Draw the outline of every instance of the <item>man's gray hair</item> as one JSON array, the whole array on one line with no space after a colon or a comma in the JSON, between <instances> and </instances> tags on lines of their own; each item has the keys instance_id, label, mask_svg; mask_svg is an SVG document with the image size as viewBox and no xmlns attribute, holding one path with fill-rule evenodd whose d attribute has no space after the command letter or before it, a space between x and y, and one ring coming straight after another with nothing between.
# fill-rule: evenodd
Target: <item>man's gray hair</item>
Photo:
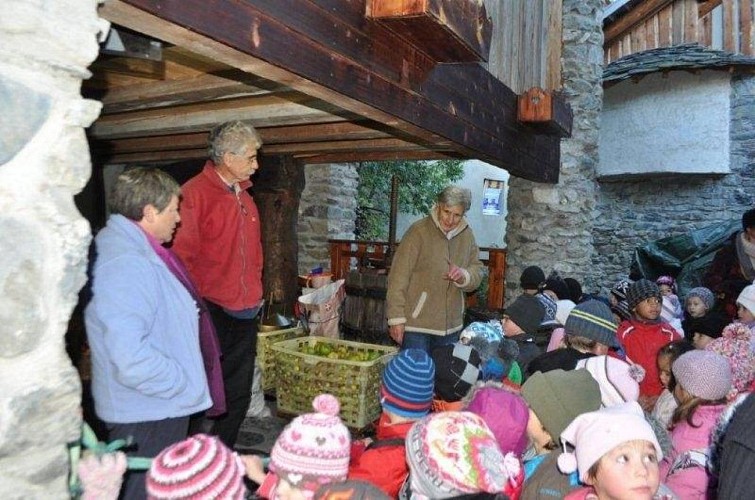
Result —
<instances>
[{"instance_id":1,"label":"man's gray hair","mask_svg":"<svg viewBox=\"0 0 755 500\"><path fill-rule=\"evenodd\" d=\"M436 201L439 203L451 206L461 206L466 213L471 207L471 199L472 197L470 189L452 185L443 189L438 195Z\"/></svg>"},{"instance_id":2,"label":"man's gray hair","mask_svg":"<svg viewBox=\"0 0 755 500\"><path fill-rule=\"evenodd\" d=\"M209 139L208 155L215 164L219 164L222 160L223 155L227 153L240 154L244 153L244 148L251 144L254 149L259 149L262 145L262 140L259 134L254 127L246 123L239 121L231 121L219 125L210 130Z\"/></svg>"}]
</instances>

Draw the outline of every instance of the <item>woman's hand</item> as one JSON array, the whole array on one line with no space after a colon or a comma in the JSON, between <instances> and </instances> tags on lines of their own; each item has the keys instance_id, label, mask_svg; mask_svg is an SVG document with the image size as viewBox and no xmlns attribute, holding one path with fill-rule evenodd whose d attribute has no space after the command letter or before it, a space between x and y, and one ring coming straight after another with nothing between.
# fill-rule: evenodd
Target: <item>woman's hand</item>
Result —
<instances>
[{"instance_id":1,"label":"woman's hand","mask_svg":"<svg viewBox=\"0 0 755 500\"><path fill-rule=\"evenodd\" d=\"M462 284L465 279L465 275L463 270L459 267L454 264L448 259L449 268L447 272L443 276L444 279L452 281L458 284Z\"/></svg>"}]
</instances>

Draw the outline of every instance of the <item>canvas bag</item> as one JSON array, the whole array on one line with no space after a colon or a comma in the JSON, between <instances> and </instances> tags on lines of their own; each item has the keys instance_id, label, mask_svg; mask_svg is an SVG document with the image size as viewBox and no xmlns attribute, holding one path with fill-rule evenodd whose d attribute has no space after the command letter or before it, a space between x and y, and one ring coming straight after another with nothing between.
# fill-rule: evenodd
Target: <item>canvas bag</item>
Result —
<instances>
[{"instance_id":1,"label":"canvas bag","mask_svg":"<svg viewBox=\"0 0 755 500\"><path fill-rule=\"evenodd\" d=\"M340 338L339 323L342 303L345 297L344 278L335 282L327 284L310 293L300 296L297 303L297 315L310 335L316 335L331 338Z\"/></svg>"}]
</instances>

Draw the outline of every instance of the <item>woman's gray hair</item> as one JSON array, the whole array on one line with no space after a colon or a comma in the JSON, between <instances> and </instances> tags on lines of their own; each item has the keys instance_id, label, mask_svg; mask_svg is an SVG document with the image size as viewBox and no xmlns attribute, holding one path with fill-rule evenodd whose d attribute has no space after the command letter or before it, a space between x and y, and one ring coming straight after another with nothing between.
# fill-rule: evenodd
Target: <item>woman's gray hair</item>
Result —
<instances>
[{"instance_id":1,"label":"woman's gray hair","mask_svg":"<svg viewBox=\"0 0 755 500\"><path fill-rule=\"evenodd\" d=\"M471 199L472 197L470 189L452 185L443 189L438 195L436 201L439 203L451 206L461 206L466 213L471 207Z\"/></svg>"},{"instance_id":2,"label":"woman's gray hair","mask_svg":"<svg viewBox=\"0 0 755 500\"><path fill-rule=\"evenodd\" d=\"M250 145L256 150L262 146L262 140L255 128L248 124L240 121L230 121L217 126L210 131L208 142L209 140L208 154L211 160L216 164L221 163L224 153L243 154L245 148Z\"/></svg>"},{"instance_id":3,"label":"woman's gray hair","mask_svg":"<svg viewBox=\"0 0 755 500\"><path fill-rule=\"evenodd\" d=\"M180 196L180 186L168 173L155 168L137 167L126 170L119 175L113 187L109 202L110 213L118 214L135 221L140 221L143 217L143 210L148 205L152 205L159 211L164 210L170 203L174 196Z\"/></svg>"}]
</instances>

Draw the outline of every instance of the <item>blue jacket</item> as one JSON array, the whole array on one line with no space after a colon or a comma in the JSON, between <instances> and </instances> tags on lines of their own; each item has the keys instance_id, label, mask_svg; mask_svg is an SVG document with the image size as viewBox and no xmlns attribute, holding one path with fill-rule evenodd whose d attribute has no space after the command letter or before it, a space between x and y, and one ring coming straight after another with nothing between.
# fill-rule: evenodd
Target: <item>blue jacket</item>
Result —
<instances>
[{"instance_id":1,"label":"blue jacket","mask_svg":"<svg viewBox=\"0 0 755 500\"><path fill-rule=\"evenodd\" d=\"M95 239L97 253L92 278L92 298L85 312L86 328L92 355L92 389L97 415L109 423L134 423L186 416L207 409L211 404L199 343L197 306L188 292L152 249L146 236L136 224L120 215L112 215Z\"/></svg>"}]
</instances>

